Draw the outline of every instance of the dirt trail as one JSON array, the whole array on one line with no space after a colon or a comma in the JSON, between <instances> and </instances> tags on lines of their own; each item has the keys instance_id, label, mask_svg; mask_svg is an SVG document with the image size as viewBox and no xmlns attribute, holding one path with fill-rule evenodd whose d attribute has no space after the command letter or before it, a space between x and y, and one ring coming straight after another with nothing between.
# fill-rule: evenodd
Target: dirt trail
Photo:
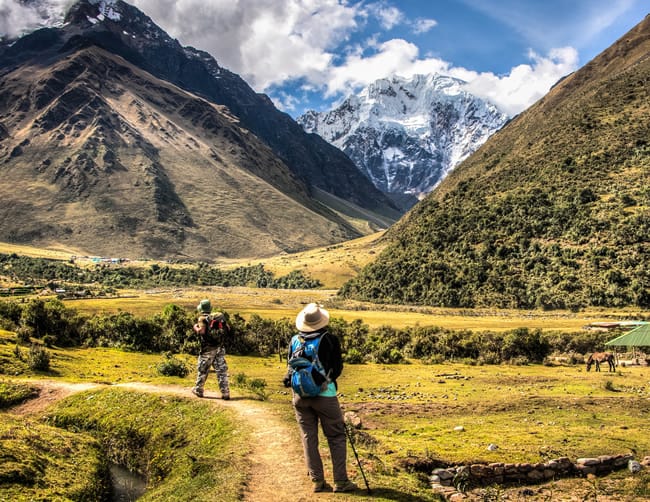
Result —
<instances>
[{"instance_id":1,"label":"dirt trail","mask_svg":"<svg viewBox=\"0 0 650 502\"><path fill-rule=\"evenodd\" d=\"M249 481L244 493L243 500L251 502L288 501L302 502L312 500L311 485L306 475L298 429L285 421L271 407L259 402L235 397L229 401L220 400L217 393L206 392L204 399L216 406L224 407L235 410L251 428L251 468ZM58 400L76 392L106 386L101 384L76 384L54 381L41 381L33 383L41 389L38 397L10 410L12 414L35 414L41 412ZM168 385L155 385L144 383L127 383L114 386L146 392L180 395L194 398L187 387ZM327 500L334 494L319 494L319 498ZM335 500L342 501L348 499L339 495Z\"/></svg>"},{"instance_id":2,"label":"dirt trail","mask_svg":"<svg viewBox=\"0 0 650 502\"><path fill-rule=\"evenodd\" d=\"M300 497L296 495L302 493L309 494L312 485L307 479L297 427L290 427L269 407L259 402L234 397L231 401L218 400L219 394L206 391L204 397L216 406L221 406L235 410L251 428L251 475L244 496L244 501L255 502L282 501L308 501L310 497ZM176 386L160 386L137 383L116 385L140 391L172 393L192 397L190 389Z\"/></svg>"}]
</instances>

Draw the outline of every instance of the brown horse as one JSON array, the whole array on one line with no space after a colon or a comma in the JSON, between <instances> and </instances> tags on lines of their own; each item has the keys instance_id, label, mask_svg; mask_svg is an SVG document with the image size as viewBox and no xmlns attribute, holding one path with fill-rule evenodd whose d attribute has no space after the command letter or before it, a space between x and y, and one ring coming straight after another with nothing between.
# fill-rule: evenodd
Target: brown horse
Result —
<instances>
[{"instance_id":1,"label":"brown horse","mask_svg":"<svg viewBox=\"0 0 650 502\"><path fill-rule=\"evenodd\" d=\"M600 372L600 363L605 362L609 363L609 371L614 372L616 364L615 363L615 359L613 354L605 352L597 352L592 354L591 354L587 360L586 370L590 371L592 365L595 363L597 372Z\"/></svg>"}]
</instances>

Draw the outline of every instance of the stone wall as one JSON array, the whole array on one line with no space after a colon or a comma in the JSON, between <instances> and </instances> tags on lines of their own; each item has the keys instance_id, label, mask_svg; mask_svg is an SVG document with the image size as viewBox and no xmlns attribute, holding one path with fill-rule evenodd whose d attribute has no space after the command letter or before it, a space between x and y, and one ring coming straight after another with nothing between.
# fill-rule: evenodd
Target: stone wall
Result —
<instances>
[{"instance_id":1,"label":"stone wall","mask_svg":"<svg viewBox=\"0 0 650 502\"><path fill-rule=\"evenodd\" d=\"M581 458L573 462L568 458L564 457L542 463L501 463L477 464L434 469L430 477L431 486L433 490L450 498L457 493L457 488L468 489L475 487L514 483L528 485L540 483L566 477L585 477L589 474L602 475L630 466L634 460L633 455L627 454L607 455L591 458ZM650 457L646 457L639 465L650 466Z\"/></svg>"}]
</instances>

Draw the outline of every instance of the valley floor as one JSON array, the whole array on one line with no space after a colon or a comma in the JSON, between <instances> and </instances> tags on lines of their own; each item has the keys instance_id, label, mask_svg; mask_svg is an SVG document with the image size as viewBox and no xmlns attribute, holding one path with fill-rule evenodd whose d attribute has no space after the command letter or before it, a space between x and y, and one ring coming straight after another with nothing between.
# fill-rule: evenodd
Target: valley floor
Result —
<instances>
[{"instance_id":1,"label":"valley floor","mask_svg":"<svg viewBox=\"0 0 650 502\"><path fill-rule=\"evenodd\" d=\"M277 403L261 402L234 395L232 400L227 402L220 400L217 392L206 392L205 399L210 401L214 407L224 406L234 410L251 430L251 459L249 479L243 494L243 500L251 502L282 501L306 502L314 499L305 470L297 425L291 420L287 420L286 409L278 408ZM543 501L574 502L590 500L601 502L626 502L650 500L650 497L622 495L618 488L630 481L625 479L628 471L601 478L577 479L563 479L541 485L478 489L464 493L452 492L448 494L449 500L486 501ZM40 389L37 398L10 409L8 413L17 416L38 415L57 401L73 393L101 387L106 384L82 383L71 383L49 380L34 380L34 384ZM432 492L422 497L404 493L387 486L382 486L369 474L372 493L368 494L365 489L349 494L318 493L318 500L357 501L367 500L382 501L431 501L443 499ZM165 385L140 382L118 383L116 386L140 392L186 396L193 400L189 387L177 385ZM354 463L354 458L350 451L348 462L351 477L363 488L364 484ZM323 447L324 460L327 472L329 459Z\"/></svg>"}]
</instances>

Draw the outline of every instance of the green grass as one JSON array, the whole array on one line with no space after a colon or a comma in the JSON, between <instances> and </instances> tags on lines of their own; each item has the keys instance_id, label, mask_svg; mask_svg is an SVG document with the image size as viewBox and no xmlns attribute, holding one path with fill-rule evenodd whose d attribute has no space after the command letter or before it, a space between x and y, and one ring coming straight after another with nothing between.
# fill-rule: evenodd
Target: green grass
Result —
<instances>
[{"instance_id":1,"label":"green grass","mask_svg":"<svg viewBox=\"0 0 650 502\"><path fill-rule=\"evenodd\" d=\"M641 455L650 455L650 440L644 432L650 394L646 368L630 367L611 373L587 373L582 366L550 367L538 365L522 366L477 366L449 363L434 365L413 363L408 365L346 365L339 387L343 409L358 413L366 423L364 430L380 441L377 452L392 450L383 459L390 464L408 454L423 456L433 453L446 462L467 462L480 459L492 462L536 461L563 456L576 457L636 451ZM290 399L280 383L285 365L276 358L230 357L231 372L242 371L251 377L268 380L269 401L285 403ZM617 392L609 391L603 383L612 379ZM493 452L486 450L489 443L499 444L499 449ZM454 432L454 428L461 425L466 429L461 433Z\"/></svg>"},{"instance_id":2,"label":"green grass","mask_svg":"<svg viewBox=\"0 0 650 502\"><path fill-rule=\"evenodd\" d=\"M545 330L578 331L591 322L612 320L645 318L648 314L647 310L629 308L611 309L590 309L579 312L563 311L476 309L460 309L385 305L379 306L361 302L345 301L337 297L335 290L286 290L231 287L207 287L194 289L145 291L130 290L122 292L125 297L101 299L65 300L65 305L87 315L102 313L130 312L137 316L147 316L160 313L166 305L173 303L193 312L201 298L210 298L215 308L239 314L248 319L253 313L268 319L294 318L306 303L317 302L326 306L332 317L339 317L349 322L359 319L373 328L385 325L401 328L412 326L440 326L451 329L504 331L522 327Z\"/></svg>"},{"instance_id":3,"label":"green grass","mask_svg":"<svg viewBox=\"0 0 650 502\"><path fill-rule=\"evenodd\" d=\"M100 500L101 491L107 482L107 461L98 442L89 434L73 433L43 424L35 420L3 414L0 423L0 500L8 501L83 500Z\"/></svg>"},{"instance_id":4,"label":"green grass","mask_svg":"<svg viewBox=\"0 0 650 502\"><path fill-rule=\"evenodd\" d=\"M28 399L35 398L38 394L38 390L34 387L30 385L8 381L0 381L0 410L22 402Z\"/></svg>"},{"instance_id":5,"label":"green grass","mask_svg":"<svg viewBox=\"0 0 650 502\"><path fill-rule=\"evenodd\" d=\"M430 365L414 362L402 365L346 365L339 383L343 410L356 413L364 423L356 446L379 500L395 500L398 492L420 496L427 492L426 479L406 472L402 466L405 460L433 458L444 464L483 462L540 462L564 456L573 458L633 452L638 460L650 454L650 439L646 433L650 393L647 367L618 368L615 373L586 372L583 366L500 366L448 363ZM163 501L161 493L191 493L195 488L188 476L193 465L179 441L181 422L185 440L194 442L202 430L215 431L214 441L226 448L225 456L241 476L226 486L225 500L236 492L235 485L243 483L247 431L238 424L235 430L228 414L215 418L221 426L208 422L204 402L175 397L147 396L114 388L93 390L67 399L48 416L63 417L66 427L89 429L102 445L109 434L117 446L128 444L119 438L137 438L156 473L161 473L148 493ZM109 384L137 382L177 386L188 391L194 380L195 357L185 355L177 356L189 365L192 372L184 378L159 376L155 366L164 358L159 354L142 354L102 348L61 350L53 347L50 373L36 373L24 367L19 377L4 376L6 383L28 387L42 379ZM226 356L233 382L237 375L266 382L264 406L283 417L289 427L296 427L288 391L280 384L287 365L277 357ZM599 493L612 493L621 500L631 494L648 494L648 478L620 472L599 481ZM555 492L570 493L579 486L584 494L595 488L584 480L562 480L553 485ZM13 334L0 332L0 361L15 359ZM233 397L260 398L244 385L232 389ZM217 380L211 375L205 389L218 393ZM210 482L223 486L214 473L207 472ZM131 467L142 465L142 460L123 460ZM166 464L162 458L180 458L179 464ZM350 454L349 469L355 471L355 460ZM499 447L493 452L486 448L491 442ZM208 448L204 443L195 448Z\"/></svg>"},{"instance_id":6,"label":"green grass","mask_svg":"<svg viewBox=\"0 0 650 502\"><path fill-rule=\"evenodd\" d=\"M144 476L148 481L148 493L140 500L196 500L233 501L237 499L247 471L244 459L248 452L246 444L242 439L245 430L228 410L217 410L207 403L169 395L150 395L118 389L88 391L69 397L49 411L45 418L53 424L65 429L86 431L99 439L110 460Z\"/></svg>"}]
</instances>

